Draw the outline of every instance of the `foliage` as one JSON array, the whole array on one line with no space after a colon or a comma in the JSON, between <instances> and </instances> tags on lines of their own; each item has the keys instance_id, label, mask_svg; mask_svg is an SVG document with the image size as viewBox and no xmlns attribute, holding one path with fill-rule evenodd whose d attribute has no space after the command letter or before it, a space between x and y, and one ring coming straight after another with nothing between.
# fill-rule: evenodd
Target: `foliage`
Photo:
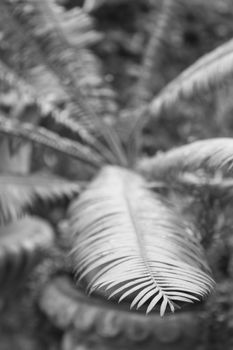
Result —
<instances>
[{"instance_id":1,"label":"foliage","mask_svg":"<svg viewBox=\"0 0 233 350\"><path fill-rule=\"evenodd\" d=\"M142 151L140 141L145 123L151 118L161 116L163 111L180 104L183 98L193 98L204 92L212 93L228 81L232 73L232 40L200 59L161 91L155 98L150 101L153 70L159 66L159 54L161 44L168 32L171 10L175 16L176 6L170 1L164 1L151 32L151 36L145 49L134 101L130 101L123 111L130 117L123 120L112 88L103 76L99 62L87 46L101 40L101 36L92 27L92 22L88 15L79 10L67 14L52 1L4 0L0 7L13 22L14 34L23 44L21 49L34 58L34 66L25 61L24 69L19 69L13 61L2 59L0 80L7 92L15 91L35 106L41 122L52 122L52 131L44 126L36 126L16 118L2 108L0 119L0 132L6 137L14 137L51 149L81 162L83 167L92 167L95 174L94 178L78 198L77 193L81 192L78 173L74 183L52 177L47 179L32 175L0 177L1 216L3 220L15 219L35 203L38 198L55 201L67 195L72 197L68 220L72 242L71 248L75 272L91 292L110 293L109 297L119 296L119 301L124 299L133 307L144 307L148 313L158 305L162 316L168 307L173 311L182 303L206 299L214 285L196 229L191 227L163 193L158 193L160 188L173 186L182 176L195 175L197 180L191 183L194 188L199 186L199 174L200 168L208 179L218 170L229 170L232 166L232 139L217 139L200 141L157 155L153 159L139 160ZM16 31L28 33L28 44ZM126 137L118 132L119 123L124 130ZM206 181L205 187L213 185L211 181Z\"/></svg>"},{"instance_id":2,"label":"foliage","mask_svg":"<svg viewBox=\"0 0 233 350\"><path fill-rule=\"evenodd\" d=\"M1 296L7 297L10 292L14 293L16 285L22 285L22 282L34 266L41 260L41 256L43 257L47 255L54 243L54 236L52 227L38 218L37 219L28 217L10 224L7 226L1 226L0 235L0 251L1 273L0 281L1 289Z\"/></svg>"}]
</instances>

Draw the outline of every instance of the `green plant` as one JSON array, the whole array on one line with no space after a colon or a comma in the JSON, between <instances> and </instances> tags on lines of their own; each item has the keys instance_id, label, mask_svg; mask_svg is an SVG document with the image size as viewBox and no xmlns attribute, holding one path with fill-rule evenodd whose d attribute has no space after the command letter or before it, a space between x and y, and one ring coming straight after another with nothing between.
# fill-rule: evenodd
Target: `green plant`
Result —
<instances>
[{"instance_id":1,"label":"green plant","mask_svg":"<svg viewBox=\"0 0 233 350\"><path fill-rule=\"evenodd\" d=\"M68 220L72 242L71 248L75 273L80 279L84 279L88 292L100 292L109 297L117 296L120 301L124 299L134 308L144 307L148 313L159 304L161 316L168 307L172 311L184 302L190 303L205 299L214 285L199 236L169 201L162 189L177 191L181 187L184 192L192 188L196 189L229 188L232 184L224 177L231 174L233 155L233 140L227 138L198 141L155 156L151 159L141 159L142 152L141 143L144 125L152 118L161 118L164 111L168 112L180 102L217 89L231 77L233 71L232 40L200 59L166 87L151 101L150 81L154 67L155 52L166 34L173 1L164 1L159 17L151 31L143 67L141 71L134 101L126 110L128 118L118 121L119 110L114 92L101 75L101 69L96 57L84 46L102 39L100 35L93 30L90 18L79 9L68 13L62 12L52 1L4 0L0 6L7 19L12 18L12 31L16 33L23 29L26 38L19 37L24 44L21 48L34 59L34 65L26 61L19 67L9 59L9 52L0 64L0 79L5 91L13 91L34 105L44 123L49 120L54 131L14 118L2 108L0 119L0 133L7 138L22 139L26 142L38 144L76 160L89 169L94 178L90 182L80 183L79 176L72 182L51 176L47 179L38 175L12 176L0 175L0 186L1 222L17 220L21 214L32 207L37 198L47 201L51 199L56 204L56 199L67 195L71 199ZM215 182L215 171L221 171L221 179ZM51 238L44 246L51 247Z\"/></svg>"}]
</instances>

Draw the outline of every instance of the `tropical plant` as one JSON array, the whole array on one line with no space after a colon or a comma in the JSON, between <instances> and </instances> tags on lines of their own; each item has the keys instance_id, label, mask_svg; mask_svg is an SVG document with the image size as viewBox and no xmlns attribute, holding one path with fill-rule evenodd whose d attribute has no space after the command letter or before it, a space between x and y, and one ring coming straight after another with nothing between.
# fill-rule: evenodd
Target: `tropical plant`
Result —
<instances>
[{"instance_id":1,"label":"tropical plant","mask_svg":"<svg viewBox=\"0 0 233 350\"><path fill-rule=\"evenodd\" d=\"M88 14L79 9L66 12L52 1L5 0L0 3L1 12L5 15L2 25L7 36L3 40L13 40L17 45L11 45L2 59L0 69L1 97L14 93L21 100L29 101L40 118L40 126L31 123L31 119L23 120L24 110L14 118L16 108L5 109L1 102L0 132L9 143L9 147L15 152L15 139L27 143L39 145L78 161L78 168L87 168L92 177L90 181L80 181L78 170L74 182L50 175L32 174L28 175L0 174L0 198L2 227L12 221L16 227L22 213L30 212L38 200L51 201L56 205L58 198L68 197L71 203L68 213L68 225L72 243L70 249L76 278L83 280L88 291L129 303L131 307L142 308L149 312L159 305L161 316L168 307L172 312L181 304L204 300L213 288L214 284L202 244L204 239L176 208L169 198L170 191L176 192L203 189L225 191L232 187L231 172L233 161L233 140L225 138L197 141L141 160L143 151L141 143L143 128L149 120L162 118L164 111L169 112L182 101L218 89L230 79L233 71L233 46L231 40L200 59L164 88L155 98L151 99L151 79L158 63L161 43L167 35L170 16L176 9L173 0L164 0L151 32L135 92L135 97L123 111L119 111L116 94L103 76L100 63L87 46L102 40L101 35L94 30L92 21ZM8 248L15 241L15 253L21 241L14 239L15 228L9 231ZM42 250L51 247L51 237L49 234L42 245ZM19 50L17 60L8 59L15 50ZM3 242L5 235L0 240L0 247L6 250ZM34 239L26 235L25 239L30 244ZM33 256L33 250L28 256Z\"/></svg>"}]
</instances>

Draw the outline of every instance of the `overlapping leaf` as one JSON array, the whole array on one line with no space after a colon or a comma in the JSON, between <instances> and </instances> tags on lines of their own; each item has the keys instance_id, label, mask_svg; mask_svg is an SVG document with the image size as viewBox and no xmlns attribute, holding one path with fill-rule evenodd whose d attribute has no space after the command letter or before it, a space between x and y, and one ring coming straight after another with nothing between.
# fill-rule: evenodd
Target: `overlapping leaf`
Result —
<instances>
[{"instance_id":1,"label":"overlapping leaf","mask_svg":"<svg viewBox=\"0 0 233 350\"><path fill-rule=\"evenodd\" d=\"M50 131L43 127L35 126L29 123L20 123L16 121L13 121L0 114L0 133L33 142L61 153L80 160L93 166L99 167L103 161L98 153L96 153L87 146L71 140L65 137L60 137L57 133Z\"/></svg>"},{"instance_id":2,"label":"overlapping leaf","mask_svg":"<svg viewBox=\"0 0 233 350\"><path fill-rule=\"evenodd\" d=\"M232 77L233 69L233 40L231 40L208 54L202 57L162 90L160 94L153 100L150 106L150 113L155 116L160 114L160 113L164 108L169 109L177 103L181 98L189 98L212 91L228 81Z\"/></svg>"},{"instance_id":3,"label":"overlapping leaf","mask_svg":"<svg viewBox=\"0 0 233 350\"><path fill-rule=\"evenodd\" d=\"M93 73L97 71L99 65L94 56L85 50L76 47L69 41L69 36L63 25L65 23L60 21L55 10L56 4L51 1L44 1L37 2L29 0L22 0L13 6L9 0L7 2L9 7L13 8L15 17L23 24L23 29L30 32L32 38L40 49L40 53L45 63L55 75L60 82L74 107L77 114L85 127L101 135L115 156L118 163L125 164L126 160L122 151L120 143L117 136L112 128L99 117L96 112L97 106L92 105L90 102L92 99L91 94L87 96L81 83L83 83L83 74L88 74L90 78L89 83L92 78L96 83L96 78ZM103 84L102 76L97 75L97 82L98 87ZM28 5L31 10L29 16L25 9ZM96 87L95 91L97 95L101 95Z\"/></svg>"},{"instance_id":4,"label":"overlapping leaf","mask_svg":"<svg viewBox=\"0 0 233 350\"><path fill-rule=\"evenodd\" d=\"M24 280L35 266L44 256L53 243L54 235L52 228L45 222L39 219L28 217L5 226L0 226L0 297L8 296L10 291L14 291Z\"/></svg>"},{"instance_id":5,"label":"overlapping leaf","mask_svg":"<svg viewBox=\"0 0 233 350\"><path fill-rule=\"evenodd\" d=\"M22 215L26 210L33 206L38 199L48 202L53 202L56 200L63 198L70 198L78 194L81 188L78 183L67 181L58 177L40 174L19 176L21 175L9 175L0 174L0 222L12 221Z\"/></svg>"},{"instance_id":6,"label":"overlapping leaf","mask_svg":"<svg viewBox=\"0 0 233 350\"><path fill-rule=\"evenodd\" d=\"M142 65L140 70L140 74L135 99L135 103L139 108L142 103L147 103L150 98L152 93L151 89L152 85L151 82L154 77L154 72L157 67L158 69L160 59L159 58L162 44L169 31L169 25L171 21L171 16L174 5L174 1L170 0L163 0L160 9L153 10L152 7L150 17L148 20L152 22L151 24L150 37L147 45L144 52L143 57Z\"/></svg>"},{"instance_id":7,"label":"overlapping leaf","mask_svg":"<svg viewBox=\"0 0 233 350\"><path fill-rule=\"evenodd\" d=\"M80 10L67 14L61 11L57 13L59 7L52 1L37 2L30 0L25 0L14 2L8 0L1 2L0 7L4 20L2 25L5 33L4 39L11 49L7 57L0 57L8 65L9 71L5 77L8 82L13 78L18 88L26 87L27 91L26 95L38 105L43 115L48 115L57 123L75 135L77 141L81 139L88 146L96 150L111 163L117 162L111 147L107 147L105 143L109 143L119 151L119 143L108 128L96 114L97 107L93 109L89 103L91 96L86 96L86 92L89 91L89 85L91 79L99 85L104 85L98 70L99 64L89 50L82 47L89 44L83 42L81 47L70 42L72 29L77 20L76 27L83 28L78 37L82 37L91 26L91 19ZM105 93L101 94L101 103L107 105ZM6 69L1 63L0 70L0 80ZM89 82L84 83L88 71ZM102 134L102 141L95 135ZM16 63L11 57L17 57ZM93 101L99 100L95 95Z\"/></svg>"},{"instance_id":8,"label":"overlapping leaf","mask_svg":"<svg viewBox=\"0 0 233 350\"><path fill-rule=\"evenodd\" d=\"M145 307L148 313L159 303L162 316L168 306L174 312L176 302L192 302L206 298L213 286L213 282L209 274L209 270L204 258L202 250L194 236L187 229L181 218L177 216L169 206L162 201L160 197L153 194L146 187L146 182L139 176L127 170L112 167L104 169L89 187L71 207L70 212L70 223L73 234L73 255L76 272L80 278L86 278L90 289L93 290L104 287L111 291L111 296L118 295L120 301L126 298L130 300L131 307Z\"/></svg>"},{"instance_id":9,"label":"overlapping leaf","mask_svg":"<svg viewBox=\"0 0 233 350\"><path fill-rule=\"evenodd\" d=\"M233 139L229 138L214 138L212 139L197 141L190 144L179 147L151 158L152 159L146 159L140 162L138 168L148 179L156 179L160 178L164 179L169 178L185 171L194 171L202 169L202 170L214 172L220 170L227 175L232 174L233 164Z\"/></svg>"}]
</instances>

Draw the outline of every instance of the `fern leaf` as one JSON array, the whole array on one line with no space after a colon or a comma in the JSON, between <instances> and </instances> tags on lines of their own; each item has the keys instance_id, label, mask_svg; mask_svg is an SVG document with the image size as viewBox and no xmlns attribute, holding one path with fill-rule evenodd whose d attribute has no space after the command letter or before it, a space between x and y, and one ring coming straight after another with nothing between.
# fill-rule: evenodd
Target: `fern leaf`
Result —
<instances>
[{"instance_id":1,"label":"fern leaf","mask_svg":"<svg viewBox=\"0 0 233 350\"><path fill-rule=\"evenodd\" d=\"M61 198L67 197L70 198L76 195L80 192L80 187L78 183L67 181L58 177L39 174L27 175L23 176L17 175L9 175L0 174L0 223L14 220L21 216L25 211L32 207L38 199L48 202L53 202Z\"/></svg>"},{"instance_id":2,"label":"fern leaf","mask_svg":"<svg viewBox=\"0 0 233 350\"><path fill-rule=\"evenodd\" d=\"M36 265L44 256L53 243L54 235L52 228L47 223L42 220L28 217L5 226L0 226L0 296L2 297L9 296L9 292L14 292L17 287L22 283Z\"/></svg>"},{"instance_id":3,"label":"fern leaf","mask_svg":"<svg viewBox=\"0 0 233 350\"><path fill-rule=\"evenodd\" d=\"M36 127L31 124L27 123L20 123L16 121L9 120L0 114L0 133L10 136L13 136L42 145L51 149L58 152L80 160L85 163L96 167L100 167L104 160L98 154L91 150L87 147L76 141L75 142L68 139L60 136L53 132L46 129L42 127Z\"/></svg>"},{"instance_id":4,"label":"fern leaf","mask_svg":"<svg viewBox=\"0 0 233 350\"><path fill-rule=\"evenodd\" d=\"M161 154L155 156L150 159L145 159L139 163L138 170L149 179L168 179L181 173L202 170L214 172L220 170L225 174L232 174L233 162L233 139L229 138L216 138L198 141L182 146Z\"/></svg>"},{"instance_id":5,"label":"fern leaf","mask_svg":"<svg viewBox=\"0 0 233 350\"><path fill-rule=\"evenodd\" d=\"M111 296L118 295L121 300L128 298L132 307L145 307L148 313L157 305L160 304L160 314L164 313L167 307L174 311L176 301L190 302L203 299L211 290L213 283L201 248L193 234L189 233L186 226L170 207L164 203L159 196L155 195L146 188L146 182L139 176L129 171L114 167L108 167L93 181L88 189L81 194L80 198L71 205L70 212L70 224L73 234L73 255L75 268L79 277L88 279L89 287L93 290L104 287L111 291ZM88 277L91 272L92 277Z\"/></svg>"},{"instance_id":6,"label":"fern leaf","mask_svg":"<svg viewBox=\"0 0 233 350\"><path fill-rule=\"evenodd\" d=\"M199 94L199 95L214 90L227 82L232 77L233 69L233 40L231 40L226 43L200 59L164 88L161 92L151 103L149 108L152 115L156 116L159 115L164 108L171 109L181 98L191 98Z\"/></svg>"},{"instance_id":7,"label":"fern leaf","mask_svg":"<svg viewBox=\"0 0 233 350\"><path fill-rule=\"evenodd\" d=\"M82 93L82 89L79 84L80 74L87 71L83 65L83 61L79 63L79 56L71 44L67 40L66 34L60 26L60 24L56 17L54 9L55 4L44 1L37 2L29 0L23 0L12 4L11 0L6 0L6 4L14 15L14 18L20 23L23 30L30 34L31 40L35 42L45 65L49 67L61 84L75 107L76 112L83 120L87 121L92 125L94 130L98 132L106 142L114 155L115 153L116 162L126 165L127 161L118 138L113 129L100 118L96 115L95 111ZM30 15L28 15L28 6L30 9Z\"/></svg>"},{"instance_id":8,"label":"fern leaf","mask_svg":"<svg viewBox=\"0 0 233 350\"><path fill-rule=\"evenodd\" d=\"M65 12L62 7L58 6L54 0L48 0L46 4L47 8L43 5L46 11L49 18L50 19L52 15L57 27L59 27L62 34L69 45L75 48L86 48L91 45L95 44L102 39L102 35L94 29L93 19L85 12L80 8L77 7Z\"/></svg>"},{"instance_id":9,"label":"fern leaf","mask_svg":"<svg viewBox=\"0 0 233 350\"><path fill-rule=\"evenodd\" d=\"M32 85L28 84L15 73L15 72L0 61L0 81L7 91L13 91L17 94L20 101L25 101L29 104L36 107L38 113L43 120L48 119L54 124L60 128L71 133L77 140L77 138L83 141L88 147L92 148L96 151L110 164L114 164L116 160L110 151L77 120L75 119L76 109L69 101L64 98L65 92L62 93L62 90L58 92L57 86L59 86L59 82L55 82L43 66L37 67L30 70L30 81ZM66 101L66 108L62 111L56 106L55 102L62 95L62 101ZM25 117L25 113L20 113L24 116L21 118L24 122ZM54 96L53 101L48 97L52 95Z\"/></svg>"},{"instance_id":10,"label":"fern leaf","mask_svg":"<svg viewBox=\"0 0 233 350\"><path fill-rule=\"evenodd\" d=\"M152 181L148 183L148 188L154 190L158 192L163 191L170 189L183 193L185 192L190 194L199 193L199 194L208 193L215 197L219 199L222 197L226 198L226 196L231 199L232 195L233 185L233 181L231 177L223 177L221 173L218 173L214 176L209 176L206 174L201 172L196 174L187 172L183 172L185 173L180 174L172 181L167 182L163 180L159 181ZM146 173L148 180L152 180L153 176L151 173L151 177Z\"/></svg>"},{"instance_id":11,"label":"fern leaf","mask_svg":"<svg viewBox=\"0 0 233 350\"><path fill-rule=\"evenodd\" d=\"M163 0L158 15L156 16L157 9L152 9L152 13L151 15L152 22L149 40L144 53L141 69L133 103L136 108L137 109L131 112L133 118L130 127L126 128L128 132L128 138L127 147L129 158L133 164L135 160L140 147L140 137L141 125L138 121L146 119L148 112L147 103L152 96L152 81L154 78L154 71L159 65L160 50L162 43L167 35L172 13L174 6L174 1L170 0Z\"/></svg>"},{"instance_id":12,"label":"fern leaf","mask_svg":"<svg viewBox=\"0 0 233 350\"><path fill-rule=\"evenodd\" d=\"M85 32L92 29L92 36L100 36L101 34L93 30L93 24L89 15L82 10L77 8L71 11L66 12L62 11L58 12L56 6L53 4L50 8L56 22L56 26L65 37L64 40L66 40L75 50L79 66L78 78L78 82L82 95L91 106L99 118L106 120L108 122L112 122L112 117L115 116L118 109L115 93L105 79L100 62L93 54L90 50L85 47L80 47L80 36L82 38ZM88 128L92 128L93 121L89 124L85 124ZM81 21L82 26L79 25ZM50 0L50 4L52 4L51 0Z\"/></svg>"},{"instance_id":13,"label":"fern leaf","mask_svg":"<svg viewBox=\"0 0 233 350\"><path fill-rule=\"evenodd\" d=\"M139 106L147 102L151 97L151 82L154 77L154 69L158 66L158 62L160 54L160 49L165 36L167 35L172 12L174 5L174 1L170 0L163 0L158 15L155 14L158 12L152 9L151 14L152 23L151 27L150 36L143 58L142 65L137 88L135 99L135 103Z\"/></svg>"}]
</instances>

